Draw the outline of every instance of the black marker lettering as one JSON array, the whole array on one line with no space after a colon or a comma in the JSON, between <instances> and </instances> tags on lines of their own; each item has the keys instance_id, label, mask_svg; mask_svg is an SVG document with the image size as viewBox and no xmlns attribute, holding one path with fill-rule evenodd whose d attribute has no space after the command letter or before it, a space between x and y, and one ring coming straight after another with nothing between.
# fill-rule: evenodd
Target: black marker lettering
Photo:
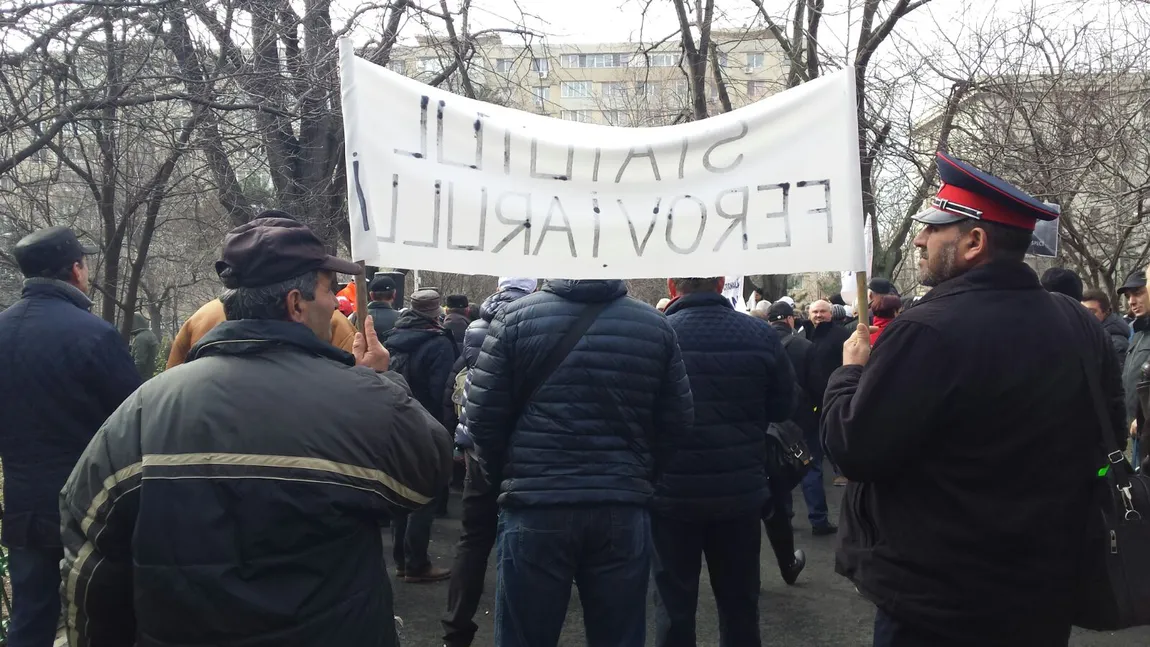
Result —
<instances>
[{"instance_id":1,"label":"black marker lettering","mask_svg":"<svg viewBox=\"0 0 1150 647\"><path fill-rule=\"evenodd\" d=\"M645 152L637 153L635 148L629 149L628 153L618 171L615 179L615 183L619 183L631 160L637 157L645 157L649 159L653 174L656 181L661 181L660 173L657 165L657 161L652 147L646 146Z\"/></svg>"},{"instance_id":2,"label":"black marker lettering","mask_svg":"<svg viewBox=\"0 0 1150 647\"><path fill-rule=\"evenodd\" d=\"M484 251L485 242L485 231L487 211L488 192L486 187L481 187L481 196L479 216L479 224L478 241L476 245L457 245L453 243L454 217L454 182L448 182L448 201L447 234L446 248L452 250Z\"/></svg>"},{"instance_id":3,"label":"black marker lettering","mask_svg":"<svg viewBox=\"0 0 1150 647\"><path fill-rule=\"evenodd\" d=\"M353 178L357 197L358 205L361 211L363 231L366 232L370 231L370 222L367 209L366 199L361 185L360 176L360 160L353 160ZM353 158L358 156L358 153L353 153Z\"/></svg>"},{"instance_id":4,"label":"black marker lettering","mask_svg":"<svg viewBox=\"0 0 1150 647\"><path fill-rule=\"evenodd\" d=\"M514 229L496 244L491 253L499 253L521 230L524 235L524 241L523 256L528 255L530 250L531 204L531 194L524 192L513 192L503 194L496 200L495 209L497 220L506 225L515 225ZM504 201L512 197L524 199L524 211L525 215L522 220L510 219L505 216L503 207Z\"/></svg>"},{"instance_id":5,"label":"black marker lettering","mask_svg":"<svg viewBox=\"0 0 1150 647\"><path fill-rule=\"evenodd\" d=\"M797 188L822 185L824 188L824 206L807 211L814 214L825 213L827 221L827 243L830 244L833 240L833 223L831 209L831 201L830 180L818 180L814 181L801 181L795 184Z\"/></svg>"},{"instance_id":6,"label":"black marker lettering","mask_svg":"<svg viewBox=\"0 0 1150 647\"><path fill-rule=\"evenodd\" d=\"M562 231L566 232L571 256L573 259L577 257L574 238L569 219L564 210L558 197L553 195L544 224L536 243L533 255L537 256L544 241L545 236L548 231ZM557 211L564 222L562 226L553 226L551 223L553 214Z\"/></svg>"},{"instance_id":7,"label":"black marker lettering","mask_svg":"<svg viewBox=\"0 0 1150 647\"><path fill-rule=\"evenodd\" d=\"M426 241L405 241L402 244L420 247L429 247L433 248L438 247L440 228L441 202L442 183L437 180L434 185L434 201L432 225L432 239L430 242Z\"/></svg>"},{"instance_id":8,"label":"black marker lettering","mask_svg":"<svg viewBox=\"0 0 1150 647\"><path fill-rule=\"evenodd\" d=\"M377 236L377 240L384 243L394 243L396 238L398 215L399 181L397 174L392 174L392 198L391 202L390 235L386 236Z\"/></svg>"},{"instance_id":9,"label":"black marker lettering","mask_svg":"<svg viewBox=\"0 0 1150 647\"><path fill-rule=\"evenodd\" d=\"M735 230L736 226L741 226L742 250L748 250L747 219L749 207L749 187L739 187L721 192L716 200L716 212L718 216L733 220L720 237L712 250L717 252L731 233ZM723 197L730 194L741 195L741 207L739 211L731 213L725 211L722 204Z\"/></svg>"},{"instance_id":10,"label":"black marker lettering","mask_svg":"<svg viewBox=\"0 0 1150 647\"><path fill-rule=\"evenodd\" d=\"M781 211L765 213L765 218L769 220L779 218L783 219L784 238L782 242L776 242L760 243L756 245L756 249L766 249L782 247L789 247L791 244L791 231L789 223L789 195L790 183L781 183L779 184L760 185L756 187L758 192L774 190L781 190Z\"/></svg>"},{"instance_id":11,"label":"black marker lettering","mask_svg":"<svg viewBox=\"0 0 1150 647\"><path fill-rule=\"evenodd\" d=\"M547 173L541 173L537 172L538 147L538 140L532 137L531 144L531 149L530 176L533 178L546 179L567 180L571 179L573 171L574 149L573 145L567 146L566 172L562 175L558 175Z\"/></svg>"},{"instance_id":12,"label":"black marker lettering","mask_svg":"<svg viewBox=\"0 0 1150 647\"><path fill-rule=\"evenodd\" d=\"M748 133L748 125L744 122L740 121L740 131L738 134L718 140L707 149L702 158L703 166L709 171L715 173L724 173L734 170L740 164L743 159L743 155L741 153L737 155L732 163L724 167L717 167L711 164L710 159L710 155L720 146L738 141Z\"/></svg>"},{"instance_id":13,"label":"black marker lettering","mask_svg":"<svg viewBox=\"0 0 1150 647\"><path fill-rule=\"evenodd\" d=\"M707 211L705 203L699 198L689 195L682 195L673 198L669 207L665 237L669 248L679 254L691 254L697 249L701 241L707 222ZM681 201L691 201L699 208L700 222L694 239L690 246L683 248L675 244L672 239L672 229L675 222L683 219L676 216L676 205Z\"/></svg>"},{"instance_id":14,"label":"black marker lettering","mask_svg":"<svg viewBox=\"0 0 1150 647\"><path fill-rule=\"evenodd\" d=\"M417 153L403 150L398 148L393 149L395 154L408 155L418 159L427 159L427 136L428 132L427 123L427 116L429 100L428 96L425 95L421 97L420 108L420 152Z\"/></svg>"},{"instance_id":15,"label":"black marker lettering","mask_svg":"<svg viewBox=\"0 0 1150 647\"><path fill-rule=\"evenodd\" d=\"M641 243L640 243L632 220L622 200L616 200L619 207L626 219L628 224L633 245L637 256L642 257L646 247L656 225L658 217L659 205L662 199L657 199L651 216L651 220L646 232Z\"/></svg>"}]
</instances>

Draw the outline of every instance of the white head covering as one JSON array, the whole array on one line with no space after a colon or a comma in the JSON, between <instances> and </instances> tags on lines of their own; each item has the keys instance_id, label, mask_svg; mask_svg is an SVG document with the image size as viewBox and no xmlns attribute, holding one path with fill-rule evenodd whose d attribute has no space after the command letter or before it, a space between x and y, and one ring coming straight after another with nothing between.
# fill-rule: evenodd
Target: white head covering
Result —
<instances>
[{"instance_id":1,"label":"white head covering","mask_svg":"<svg viewBox=\"0 0 1150 647\"><path fill-rule=\"evenodd\" d=\"M534 278L510 277L499 277L498 290L501 291L508 289L515 289L530 293L536 291L538 279Z\"/></svg>"},{"instance_id":2,"label":"white head covering","mask_svg":"<svg viewBox=\"0 0 1150 647\"><path fill-rule=\"evenodd\" d=\"M795 301L789 296L782 296L778 301L785 302L793 308L795 307Z\"/></svg>"}]
</instances>

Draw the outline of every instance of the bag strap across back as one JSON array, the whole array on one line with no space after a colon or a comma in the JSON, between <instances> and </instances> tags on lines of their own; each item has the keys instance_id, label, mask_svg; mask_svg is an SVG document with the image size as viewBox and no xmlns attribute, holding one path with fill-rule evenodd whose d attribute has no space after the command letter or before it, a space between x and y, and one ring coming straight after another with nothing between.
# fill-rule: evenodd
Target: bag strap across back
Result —
<instances>
[{"instance_id":1,"label":"bag strap across back","mask_svg":"<svg viewBox=\"0 0 1150 647\"><path fill-rule=\"evenodd\" d=\"M1078 358L1090 391L1090 396L1101 431L1103 448L1106 454L1109 468L1107 476L1112 478L1117 488L1125 493L1129 493L1130 483L1125 469L1119 469L1125 461L1124 453L1118 447L1113 432L1112 422L1101 386L1101 381L1097 366L1090 362L1085 355L1079 351ZM1068 313L1066 307L1062 302L1066 300L1055 296L1054 300L1062 310L1064 316L1072 326L1078 328L1073 319L1074 315Z\"/></svg>"},{"instance_id":2,"label":"bag strap across back","mask_svg":"<svg viewBox=\"0 0 1150 647\"><path fill-rule=\"evenodd\" d=\"M516 400L523 406L528 402L570 353L598 317L613 301L605 301L591 304L582 311L577 319L555 346L551 349L538 370L531 380L525 380L521 389L521 397Z\"/></svg>"}]
</instances>

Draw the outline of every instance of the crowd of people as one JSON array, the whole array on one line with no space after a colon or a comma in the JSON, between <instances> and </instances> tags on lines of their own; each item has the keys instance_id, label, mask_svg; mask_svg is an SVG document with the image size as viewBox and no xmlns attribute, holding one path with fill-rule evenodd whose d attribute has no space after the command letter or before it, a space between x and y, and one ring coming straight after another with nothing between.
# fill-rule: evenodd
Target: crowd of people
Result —
<instances>
[{"instance_id":1,"label":"crowd of people","mask_svg":"<svg viewBox=\"0 0 1150 647\"><path fill-rule=\"evenodd\" d=\"M284 213L268 212L227 234L216 267L224 292L189 318L174 339L166 370L153 377L155 342L145 337L134 354L116 329L89 313L87 248L65 227L46 228L21 240L13 252L26 278L23 299L0 315L0 394L7 409L0 436L5 481L3 541L9 552L13 597L11 647L48 647L62 622L73 647L205 645L394 646L398 641L383 536L390 527L394 575L407 584L447 581L443 644L550 647L558 644L573 584L579 588L588 646L644 646L650 583L654 588L655 644L662 647L697 644L696 611L704 558L719 613L719 645L759 646L760 547L764 530L785 583L794 584L807 564L791 529L792 490L800 488L814 535L838 535L836 569L876 606L875 647L1065 646L1075 617L1075 584L1091 508L1102 434L1139 436L1150 391L1150 311L1144 271L1134 272L1122 286L1130 327L1106 295L1062 269L1039 276L1023 261L1035 221L1055 218L1057 210L961 162L940 154L941 191L917 220L921 297L902 297L890 280L874 279L856 314L837 296L798 308L793 299L753 300L749 313L737 312L723 295L724 277L673 277L658 308L628 297L624 281L505 277L477 309L464 297L421 288L398 304L400 287L385 273L370 278L362 333L349 321L336 278L361 273L360 266L329 255L319 237ZM462 470L461 533L450 570L431 564L427 541L457 471ZM496 561L494 636L479 636L475 620L493 550ZM1097 367L1112 424L1100 427L1079 358ZM839 525L829 519L823 465L845 489Z\"/></svg>"}]
</instances>

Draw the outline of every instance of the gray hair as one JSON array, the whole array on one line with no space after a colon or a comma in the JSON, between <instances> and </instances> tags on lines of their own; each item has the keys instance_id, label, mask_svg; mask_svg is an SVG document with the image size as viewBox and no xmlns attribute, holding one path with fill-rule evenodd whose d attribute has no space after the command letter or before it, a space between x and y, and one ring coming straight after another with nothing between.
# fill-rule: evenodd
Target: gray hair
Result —
<instances>
[{"instance_id":1,"label":"gray hair","mask_svg":"<svg viewBox=\"0 0 1150 647\"><path fill-rule=\"evenodd\" d=\"M223 291L220 297L227 320L251 319L270 320L288 320L286 297L292 290L299 290L304 299L310 301L316 299L316 290L319 277L318 271L314 271L270 285L256 287L242 287Z\"/></svg>"}]
</instances>

